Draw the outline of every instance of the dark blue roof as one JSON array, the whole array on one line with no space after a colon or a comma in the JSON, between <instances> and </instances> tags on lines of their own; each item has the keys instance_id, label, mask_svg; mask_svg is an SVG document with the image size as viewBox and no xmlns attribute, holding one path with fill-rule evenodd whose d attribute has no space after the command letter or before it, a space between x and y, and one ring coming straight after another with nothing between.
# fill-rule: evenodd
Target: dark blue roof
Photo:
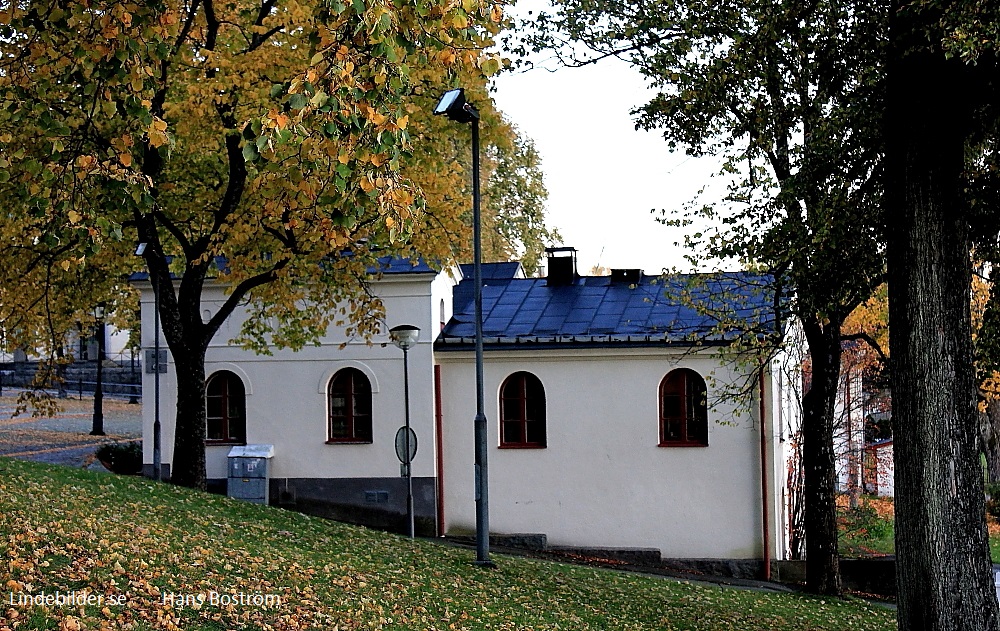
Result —
<instances>
[{"instance_id":1,"label":"dark blue roof","mask_svg":"<svg viewBox=\"0 0 1000 631\"><path fill-rule=\"evenodd\" d=\"M520 262L513 261L511 262L504 262L482 263L481 268L483 280L506 279L512 279L520 275L523 276ZM460 264L460 269L464 279L472 279L474 276L474 264Z\"/></svg>"},{"instance_id":2,"label":"dark blue roof","mask_svg":"<svg viewBox=\"0 0 1000 631\"><path fill-rule=\"evenodd\" d=\"M745 332L773 333L776 329L773 281L770 275L737 272L699 275L649 276L632 283L614 282L607 276L578 278L573 284L551 286L542 278L484 280L483 301L483 334L486 345L521 345L535 347L548 344L637 345L688 345L695 341L712 344L727 343ZM475 328L472 279L466 279L455 288L454 316L439 335L436 346L440 350L465 348L474 343Z\"/></svg>"},{"instance_id":3,"label":"dark blue roof","mask_svg":"<svg viewBox=\"0 0 1000 631\"><path fill-rule=\"evenodd\" d=\"M432 273L436 274L438 270L433 269L421 258L413 259L388 256L384 256L377 259L377 265L368 269L368 273L395 274L409 274Z\"/></svg>"},{"instance_id":4,"label":"dark blue roof","mask_svg":"<svg viewBox=\"0 0 1000 631\"><path fill-rule=\"evenodd\" d=\"M411 260L405 257L382 256L378 258L376 265L368 268L368 274L414 274L429 273L434 274L438 272L431 267L421 258ZM128 278L129 281L145 281L149 279L148 271L143 270L131 273ZM215 260L215 266L224 272L228 272L228 262L226 257L217 256ZM178 278L173 273L171 278Z\"/></svg>"}]
</instances>

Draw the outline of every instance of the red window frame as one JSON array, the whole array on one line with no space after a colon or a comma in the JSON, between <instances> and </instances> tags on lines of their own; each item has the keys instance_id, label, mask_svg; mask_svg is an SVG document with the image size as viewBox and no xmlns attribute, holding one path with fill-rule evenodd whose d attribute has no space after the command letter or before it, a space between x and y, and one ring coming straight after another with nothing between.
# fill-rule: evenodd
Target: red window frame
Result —
<instances>
[{"instance_id":1,"label":"red window frame","mask_svg":"<svg viewBox=\"0 0 1000 631\"><path fill-rule=\"evenodd\" d=\"M690 369L683 368L671 371L662 380L659 387L659 447L703 447L708 445L707 387L704 379L696 372Z\"/></svg>"},{"instance_id":2,"label":"red window frame","mask_svg":"<svg viewBox=\"0 0 1000 631\"><path fill-rule=\"evenodd\" d=\"M546 410L544 388L540 380L533 374L521 371L513 373L505 379L500 390L500 448L543 448L547 447L546 426Z\"/></svg>"},{"instance_id":3,"label":"red window frame","mask_svg":"<svg viewBox=\"0 0 1000 631\"><path fill-rule=\"evenodd\" d=\"M229 371L219 371L211 375L206 381L206 444L246 444L246 400L244 384L238 376Z\"/></svg>"},{"instance_id":4,"label":"red window frame","mask_svg":"<svg viewBox=\"0 0 1000 631\"><path fill-rule=\"evenodd\" d=\"M363 372L354 368L346 368L337 372L330 380L327 390L327 444L368 444L373 442L372 415L372 393L370 380Z\"/></svg>"}]
</instances>

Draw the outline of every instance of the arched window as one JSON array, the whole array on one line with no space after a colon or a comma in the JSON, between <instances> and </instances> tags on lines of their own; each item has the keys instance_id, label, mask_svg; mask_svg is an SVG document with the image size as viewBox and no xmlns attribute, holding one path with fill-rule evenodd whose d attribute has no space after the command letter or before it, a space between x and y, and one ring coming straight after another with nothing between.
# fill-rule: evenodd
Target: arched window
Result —
<instances>
[{"instance_id":1,"label":"arched window","mask_svg":"<svg viewBox=\"0 0 1000 631\"><path fill-rule=\"evenodd\" d=\"M370 381L360 370L353 368L346 368L337 372L330 381L328 387L328 443L371 443L373 434L372 429L372 390Z\"/></svg>"},{"instance_id":2,"label":"arched window","mask_svg":"<svg viewBox=\"0 0 1000 631\"><path fill-rule=\"evenodd\" d=\"M501 386L500 399L500 447L535 448L542 448L546 446L546 409L544 389L539 379L529 372L516 372L509 376Z\"/></svg>"},{"instance_id":3,"label":"arched window","mask_svg":"<svg viewBox=\"0 0 1000 631\"><path fill-rule=\"evenodd\" d=\"M220 371L211 375L206 383L207 442L246 444L246 401L244 384L238 376L228 371Z\"/></svg>"},{"instance_id":4,"label":"arched window","mask_svg":"<svg viewBox=\"0 0 1000 631\"><path fill-rule=\"evenodd\" d=\"M667 374L661 382L659 389L660 415L660 446L708 446L707 389L704 379L695 371L688 369L676 369Z\"/></svg>"}]
</instances>

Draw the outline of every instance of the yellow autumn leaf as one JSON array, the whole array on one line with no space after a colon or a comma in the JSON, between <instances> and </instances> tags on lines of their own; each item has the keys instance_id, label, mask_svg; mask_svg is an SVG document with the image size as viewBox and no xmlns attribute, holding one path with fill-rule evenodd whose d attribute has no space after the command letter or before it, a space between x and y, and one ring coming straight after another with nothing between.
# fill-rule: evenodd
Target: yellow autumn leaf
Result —
<instances>
[{"instance_id":1,"label":"yellow autumn leaf","mask_svg":"<svg viewBox=\"0 0 1000 631\"><path fill-rule=\"evenodd\" d=\"M409 116L405 115L396 120L396 126L401 130L406 129L408 122Z\"/></svg>"},{"instance_id":2,"label":"yellow autumn leaf","mask_svg":"<svg viewBox=\"0 0 1000 631\"><path fill-rule=\"evenodd\" d=\"M367 177L369 176L365 176L361 179L360 184L361 188L367 193L373 191L375 187L374 183Z\"/></svg>"},{"instance_id":3,"label":"yellow autumn leaf","mask_svg":"<svg viewBox=\"0 0 1000 631\"><path fill-rule=\"evenodd\" d=\"M132 162L132 158L131 154L127 153L120 153L119 156L119 160L123 166L127 167L131 166Z\"/></svg>"},{"instance_id":4,"label":"yellow autumn leaf","mask_svg":"<svg viewBox=\"0 0 1000 631\"><path fill-rule=\"evenodd\" d=\"M74 224L78 223L82 218L82 214L74 210L70 210L68 214L69 221Z\"/></svg>"},{"instance_id":5,"label":"yellow autumn leaf","mask_svg":"<svg viewBox=\"0 0 1000 631\"><path fill-rule=\"evenodd\" d=\"M155 147L159 147L164 145L168 143L168 138L166 134L160 131L150 130L149 135L149 144Z\"/></svg>"}]
</instances>

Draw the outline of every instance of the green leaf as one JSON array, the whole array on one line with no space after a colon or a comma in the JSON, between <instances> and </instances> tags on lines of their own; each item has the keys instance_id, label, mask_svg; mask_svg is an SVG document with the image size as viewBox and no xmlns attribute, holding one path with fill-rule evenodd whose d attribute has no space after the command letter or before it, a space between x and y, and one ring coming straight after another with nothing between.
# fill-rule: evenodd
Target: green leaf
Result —
<instances>
[{"instance_id":1,"label":"green leaf","mask_svg":"<svg viewBox=\"0 0 1000 631\"><path fill-rule=\"evenodd\" d=\"M250 163L256 162L259 158L259 154L255 145L250 143L246 143L243 147L242 152L245 162Z\"/></svg>"}]
</instances>

